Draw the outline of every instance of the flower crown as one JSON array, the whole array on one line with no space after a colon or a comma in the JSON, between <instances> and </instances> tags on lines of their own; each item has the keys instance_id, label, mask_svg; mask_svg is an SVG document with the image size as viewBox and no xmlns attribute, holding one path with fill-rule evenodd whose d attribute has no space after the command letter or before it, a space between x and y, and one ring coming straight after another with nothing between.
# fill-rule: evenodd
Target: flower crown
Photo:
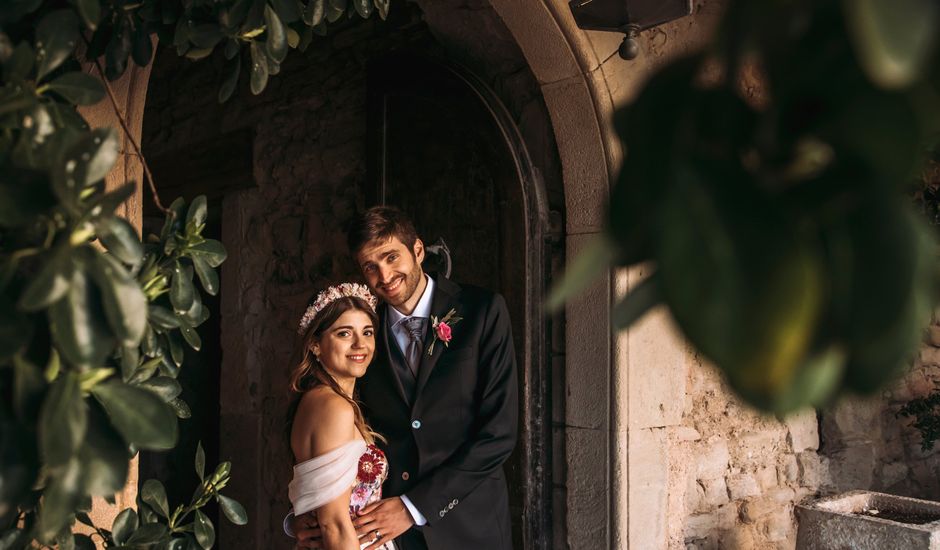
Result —
<instances>
[{"instance_id":1,"label":"flower crown","mask_svg":"<svg viewBox=\"0 0 940 550\"><path fill-rule=\"evenodd\" d=\"M376 297L372 294L366 285L357 283L343 283L338 285L329 287L318 294L316 299L313 304L308 307L301 319L299 325L298 332L302 336L314 318L325 308L335 300L346 297L355 297L363 300L375 311L378 302Z\"/></svg>"}]
</instances>

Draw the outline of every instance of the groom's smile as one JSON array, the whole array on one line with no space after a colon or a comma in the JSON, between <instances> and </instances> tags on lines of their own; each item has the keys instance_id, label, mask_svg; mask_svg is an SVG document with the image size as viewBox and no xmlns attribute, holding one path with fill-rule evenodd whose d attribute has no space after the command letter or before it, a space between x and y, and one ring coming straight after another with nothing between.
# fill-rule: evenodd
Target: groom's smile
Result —
<instances>
[{"instance_id":1,"label":"groom's smile","mask_svg":"<svg viewBox=\"0 0 940 550\"><path fill-rule=\"evenodd\" d=\"M421 264L424 258L423 244L418 238L412 251L395 236L384 241L370 242L357 253L356 257L367 283L379 298L405 314L410 314L421 294L426 284Z\"/></svg>"}]
</instances>

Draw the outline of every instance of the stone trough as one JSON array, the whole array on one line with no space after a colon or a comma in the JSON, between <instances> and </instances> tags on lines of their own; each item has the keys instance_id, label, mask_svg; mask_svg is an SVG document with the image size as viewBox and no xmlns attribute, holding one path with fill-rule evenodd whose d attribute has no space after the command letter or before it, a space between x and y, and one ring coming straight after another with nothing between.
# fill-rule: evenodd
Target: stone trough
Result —
<instances>
[{"instance_id":1,"label":"stone trough","mask_svg":"<svg viewBox=\"0 0 940 550\"><path fill-rule=\"evenodd\" d=\"M936 502L867 491L853 491L796 506L798 523L797 550L940 550L940 503Z\"/></svg>"}]
</instances>

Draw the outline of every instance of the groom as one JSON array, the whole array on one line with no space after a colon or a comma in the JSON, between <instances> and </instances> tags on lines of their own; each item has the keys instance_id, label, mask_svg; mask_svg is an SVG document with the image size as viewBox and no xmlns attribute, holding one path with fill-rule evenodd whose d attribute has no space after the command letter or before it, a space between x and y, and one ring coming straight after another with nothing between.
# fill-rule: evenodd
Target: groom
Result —
<instances>
[{"instance_id":1,"label":"groom","mask_svg":"<svg viewBox=\"0 0 940 550\"><path fill-rule=\"evenodd\" d=\"M348 235L349 246L370 288L383 303L379 307L380 325L376 340L375 361L358 383L359 397L372 429L388 440L382 447L389 461L389 475L383 487L384 500L366 508L354 522L359 534L370 540L380 533L379 544L393 538L400 550L512 549L506 478L501 467L514 448L517 437L518 401L516 371L509 316L504 298L487 290L428 276L422 269L425 251L411 221L399 210L388 207L374 207L363 214L353 225ZM317 548L316 530L301 527L310 515L299 517L298 547Z\"/></svg>"}]
</instances>

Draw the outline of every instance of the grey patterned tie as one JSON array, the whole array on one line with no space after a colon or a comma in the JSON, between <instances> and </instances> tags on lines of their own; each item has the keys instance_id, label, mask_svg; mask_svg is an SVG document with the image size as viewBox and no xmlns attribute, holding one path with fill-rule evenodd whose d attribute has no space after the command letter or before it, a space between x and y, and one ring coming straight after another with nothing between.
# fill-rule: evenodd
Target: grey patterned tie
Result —
<instances>
[{"instance_id":1,"label":"grey patterned tie","mask_svg":"<svg viewBox=\"0 0 940 550\"><path fill-rule=\"evenodd\" d=\"M403 320L402 323L409 337L409 342L405 353L405 357L412 374L417 378L417 373L420 362L420 356L423 345L423 336L425 319L420 317L410 317Z\"/></svg>"}]
</instances>

